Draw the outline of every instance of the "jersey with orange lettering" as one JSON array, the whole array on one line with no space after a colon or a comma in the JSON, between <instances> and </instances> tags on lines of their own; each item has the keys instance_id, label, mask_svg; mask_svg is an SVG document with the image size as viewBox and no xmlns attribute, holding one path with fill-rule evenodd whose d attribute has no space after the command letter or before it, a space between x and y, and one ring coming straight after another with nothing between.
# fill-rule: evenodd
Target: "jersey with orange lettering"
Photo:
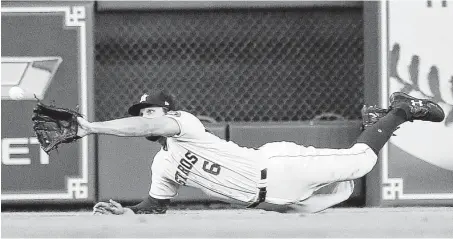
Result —
<instances>
[{"instance_id":1,"label":"jersey with orange lettering","mask_svg":"<svg viewBox=\"0 0 453 239\"><path fill-rule=\"evenodd\" d=\"M198 188L207 194L216 197L226 199L235 199L244 202L251 202L256 199L258 189L257 184L260 179L260 168L264 159L259 150L239 146L233 142L224 140L207 131L198 118L188 112L180 111L169 111L166 116L175 120L178 124L181 132L177 135L167 138L166 145L155 155L152 167L152 182L149 194L153 197L159 199L168 199L176 196L178 188L183 185Z\"/></svg>"}]
</instances>

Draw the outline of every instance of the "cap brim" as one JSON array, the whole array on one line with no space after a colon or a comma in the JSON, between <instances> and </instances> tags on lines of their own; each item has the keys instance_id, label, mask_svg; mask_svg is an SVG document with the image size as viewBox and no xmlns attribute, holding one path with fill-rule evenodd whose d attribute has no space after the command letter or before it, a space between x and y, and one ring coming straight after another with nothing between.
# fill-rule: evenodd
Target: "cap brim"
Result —
<instances>
[{"instance_id":1,"label":"cap brim","mask_svg":"<svg viewBox=\"0 0 453 239\"><path fill-rule=\"evenodd\" d=\"M139 115L141 109L153 106L154 105L146 102L142 102L142 103L135 104L131 106L128 110L128 112L130 115L137 116Z\"/></svg>"}]
</instances>

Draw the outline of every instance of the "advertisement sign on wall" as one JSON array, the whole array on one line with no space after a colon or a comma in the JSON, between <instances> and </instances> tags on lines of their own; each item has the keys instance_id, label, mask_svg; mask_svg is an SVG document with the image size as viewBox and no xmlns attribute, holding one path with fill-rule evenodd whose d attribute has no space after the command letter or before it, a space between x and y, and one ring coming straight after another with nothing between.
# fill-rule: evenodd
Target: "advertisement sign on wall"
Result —
<instances>
[{"instance_id":1,"label":"advertisement sign on wall","mask_svg":"<svg viewBox=\"0 0 453 239\"><path fill-rule=\"evenodd\" d=\"M382 199L392 201L391 204L405 203L409 200L453 200L453 29L453 2L440 1L382 1L381 12L382 65L381 96L382 107L388 108L388 98L391 93L401 91L418 98L428 98L437 103L442 107L446 115L445 121L438 123L417 121L403 124L382 151Z\"/></svg>"},{"instance_id":2,"label":"advertisement sign on wall","mask_svg":"<svg viewBox=\"0 0 453 239\"><path fill-rule=\"evenodd\" d=\"M35 200L39 199L48 200L86 199L94 195L89 196L89 187L89 166L88 157L89 153L88 138L84 138L70 145L65 145L47 155L40 147L32 128L31 119L36 102L36 98L48 104L53 103L59 106L71 108L79 107L79 111L85 116L89 115L88 104L88 79L90 74L87 59L87 53L92 49L87 49L87 36L88 32L86 24L87 10L85 6L33 6L2 6L2 52L1 65L2 69L1 82L2 129L1 133L2 141L2 201Z\"/></svg>"}]
</instances>

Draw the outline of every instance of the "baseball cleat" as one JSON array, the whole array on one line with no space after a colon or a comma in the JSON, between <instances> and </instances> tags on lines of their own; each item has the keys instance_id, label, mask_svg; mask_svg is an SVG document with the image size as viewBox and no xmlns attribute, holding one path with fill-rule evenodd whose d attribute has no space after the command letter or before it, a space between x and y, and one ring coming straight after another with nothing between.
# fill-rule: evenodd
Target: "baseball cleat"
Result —
<instances>
[{"instance_id":1,"label":"baseball cleat","mask_svg":"<svg viewBox=\"0 0 453 239\"><path fill-rule=\"evenodd\" d=\"M380 108L376 106L368 106L364 105L361 110L362 120L362 130L374 124L387 114L389 111L390 110Z\"/></svg>"},{"instance_id":2,"label":"baseball cleat","mask_svg":"<svg viewBox=\"0 0 453 239\"><path fill-rule=\"evenodd\" d=\"M400 107L406 111L407 119L408 121L419 120L423 121L440 122L444 120L445 114L442 108L436 103L430 100L426 99L420 99L416 98L404 93L400 92L394 92L390 97L390 105L389 109L400 108ZM404 105L410 106L405 108Z\"/></svg>"}]
</instances>

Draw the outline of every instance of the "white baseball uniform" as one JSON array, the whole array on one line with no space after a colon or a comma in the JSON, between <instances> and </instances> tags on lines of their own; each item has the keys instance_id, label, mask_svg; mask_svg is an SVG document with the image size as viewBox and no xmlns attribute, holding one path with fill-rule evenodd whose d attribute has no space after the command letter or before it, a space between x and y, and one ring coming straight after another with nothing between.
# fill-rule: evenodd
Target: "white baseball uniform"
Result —
<instances>
[{"instance_id":1,"label":"white baseball uniform","mask_svg":"<svg viewBox=\"0 0 453 239\"><path fill-rule=\"evenodd\" d=\"M351 180L362 176L369 172L376 162L377 157L371 149L365 144L357 144L349 149L319 149L301 146L290 142L280 142L268 143L257 149L242 147L230 141L226 141L206 131L202 123L192 114L182 111L173 111L166 115L177 122L181 130L180 134L167 138L167 145L156 154L152 166L152 181L149 195L158 199L169 199L176 196L178 188L183 185L198 188L209 195L222 199L233 199L248 203L255 202L258 198L259 187L266 187L267 193L265 202L279 205L298 204L307 207L324 209L345 200L352 194L353 184ZM331 183L338 183L330 195L317 199L315 194L312 200L308 198L318 189ZM260 171L267 168L267 179L262 181Z\"/></svg>"}]
</instances>

